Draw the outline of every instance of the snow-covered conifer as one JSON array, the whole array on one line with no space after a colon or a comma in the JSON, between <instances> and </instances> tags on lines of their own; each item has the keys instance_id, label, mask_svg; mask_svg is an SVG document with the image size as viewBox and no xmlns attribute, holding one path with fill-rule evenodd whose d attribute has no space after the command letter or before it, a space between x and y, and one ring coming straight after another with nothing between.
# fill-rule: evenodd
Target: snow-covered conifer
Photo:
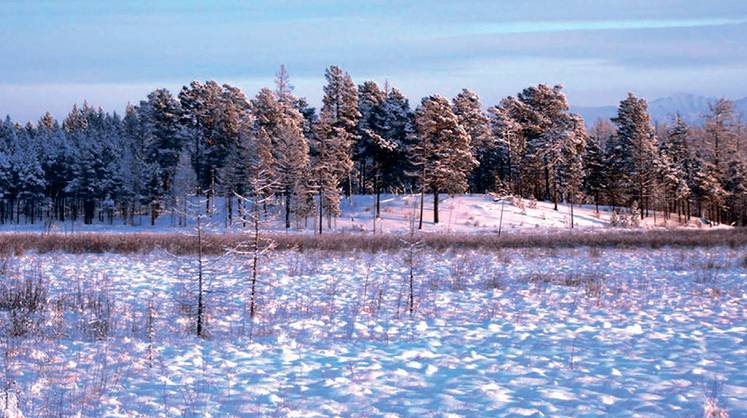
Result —
<instances>
[{"instance_id":1,"label":"snow-covered conifer","mask_svg":"<svg viewBox=\"0 0 747 418\"><path fill-rule=\"evenodd\" d=\"M349 197L352 193L353 151L359 139L357 127L361 115L358 109L358 91L350 75L337 66L330 66L325 73L326 84L323 89L324 93L319 121L317 125L316 136L325 136L325 140L317 137L317 141L327 141L331 144L337 144L337 148L334 152L339 160L337 166L332 169L336 172L343 172L339 179ZM343 138L347 143L342 143Z\"/></svg>"},{"instance_id":2,"label":"snow-covered conifer","mask_svg":"<svg viewBox=\"0 0 747 418\"><path fill-rule=\"evenodd\" d=\"M624 203L629 205L637 201L642 219L651 194L651 188L655 179L655 170L658 156L656 141L645 99L638 98L631 93L625 100L621 101L618 110L618 115L611 120L617 127L617 132L610 140L607 146L608 167L611 173L616 173L610 179L610 189L613 194L613 202Z\"/></svg>"},{"instance_id":3,"label":"snow-covered conifer","mask_svg":"<svg viewBox=\"0 0 747 418\"><path fill-rule=\"evenodd\" d=\"M459 123L459 119L454 113L448 99L437 95L424 98L416 112L417 142L411 149L412 160L418 172L421 192L430 191L434 196L434 206L433 219L434 223L439 223L438 202L440 192L461 193L468 189L467 177L471 171L478 163L472 154L469 135Z\"/></svg>"},{"instance_id":4,"label":"snow-covered conifer","mask_svg":"<svg viewBox=\"0 0 747 418\"><path fill-rule=\"evenodd\" d=\"M494 182L496 176L486 167L492 163L491 159L495 154L496 144L491 134L488 118L482 110L479 96L473 91L464 88L452 101L452 108L460 123L470 137L470 143L473 154L479 163L470 177L470 188L475 192L485 192L488 186Z\"/></svg>"}]
</instances>

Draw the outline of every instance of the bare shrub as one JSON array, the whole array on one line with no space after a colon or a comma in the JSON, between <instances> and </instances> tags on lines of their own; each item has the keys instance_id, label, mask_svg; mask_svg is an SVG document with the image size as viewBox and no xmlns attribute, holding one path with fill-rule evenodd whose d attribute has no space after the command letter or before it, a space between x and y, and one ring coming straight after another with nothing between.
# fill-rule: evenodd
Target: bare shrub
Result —
<instances>
[{"instance_id":1,"label":"bare shrub","mask_svg":"<svg viewBox=\"0 0 747 418\"><path fill-rule=\"evenodd\" d=\"M713 255L710 255L702 265L703 268L708 269L712 269L719 270L723 268L717 261L714 257Z\"/></svg>"},{"instance_id":2,"label":"bare shrub","mask_svg":"<svg viewBox=\"0 0 747 418\"><path fill-rule=\"evenodd\" d=\"M503 251L499 250L495 255L496 259L499 263L507 265L511 263L511 258L509 254Z\"/></svg>"},{"instance_id":3,"label":"bare shrub","mask_svg":"<svg viewBox=\"0 0 747 418\"><path fill-rule=\"evenodd\" d=\"M722 295L722 292L720 288L714 287L710 287L706 289L706 294L710 297L714 299L720 299Z\"/></svg>"},{"instance_id":4,"label":"bare shrub","mask_svg":"<svg viewBox=\"0 0 747 418\"><path fill-rule=\"evenodd\" d=\"M591 298L595 298L599 299L604 293L604 277L594 274L579 274L575 273L561 274L534 273L528 277L528 282L536 284L545 284L568 287L583 288L586 296Z\"/></svg>"},{"instance_id":5,"label":"bare shrub","mask_svg":"<svg viewBox=\"0 0 747 418\"><path fill-rule=\"evenodd\" d=\"M80 327L83 334L88 336L93 339L98 340L104 339L108 337L113 327L112 322L112 315L114 308L114 303L107 291L94 288L92 289L87 289L79 299L79 304L78 308L81 315Z\"/></svg>"},{"instance_id":6,"label":"bare shrub","mask_svg":"<svg viewBox=\"0 0 747 418\"><path fill-rule=\"evenodd\" d=\"M180 284L175 297L175 304L177 320L175 324L178 326L179 332L190 334L196 334L196 326L197 308L194 302L197 291L193 283L187 281ZM206 314L204 326L205 336L207 336L207 316Z\"/></svg>"},{"instance_id":7,"label":"bare shrub","mask_svg":"<svg viewBox=\"0 0 747 418\"><path fill-rule=\"evenodd\" d=\"M457 254L452 257L453 261L451 264L451 290L462 290L466 288L467 279L475 277L478 273L480 268L480 263L472 253L463 253L461 254Z\"/></svg>"},{"instance_id":8,"label":"bare shrub","mask_svg":"<svg viewBox=\"0 0 747 418\"><path fill-rule=\"evenodd\" d=\"M502 290L504 287L505 274L500 271L494 271L487 275L485 283L487 290Z\"/></svg>"},{"instance_id":9,"label":"bare shrub","mask_svg":"<svg viewBox=\"0 0 747 418\"><path fill-rule=\"evenodd\" d=\"M716 281L718 277L719 272L723 269L723 266L717 262L713 256L709 256L704 262L700 263L695 266L695 282L699 284L708 284L713 285Z\"/></svg>"},{"instance_id":10,"label":"bare shrub","mask_svg":"<svg viewBox=\"0 0 747 418\"><path fill-rule=\"evenodd\" d=\"M707 390L706 394L703 417L706 418L728 418L729 415L727 410L718 403L722 388L722 382L714 381L711 386L710 390Z\"/></svg>"},{"instance_id":11,"label":"bare shrub","mask_svg":"<svg viewBox=\"0 0 747 418\"><path fill-rule=\"evenodd\" d=\"M601 299L604 293L605 286L604 285L604 279L600 276L588 276L584 283L584 288L586 296L588 297L597 299L597 305L601 304Z\"/></svg>"},{"instance_id":12,"label":"bare shrub","mask_svg":"<svg viewBox=\"0 0 747 418\"><path fill-rule=\"evenodd\" d=\"M43 321L48 299L48 290L40 269L35 269L15 272L7 272L1 277L0 290L0 311L6 312L8 316L7 335L14 336L22 336L36 332Z\"/></svg>"}]
</instances>

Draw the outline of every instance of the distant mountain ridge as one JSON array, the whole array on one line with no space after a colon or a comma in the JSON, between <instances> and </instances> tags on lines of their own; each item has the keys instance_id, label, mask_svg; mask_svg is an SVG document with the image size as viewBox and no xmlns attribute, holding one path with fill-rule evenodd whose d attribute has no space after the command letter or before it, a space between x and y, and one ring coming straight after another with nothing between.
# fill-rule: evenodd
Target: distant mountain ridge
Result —
<instances>
[{"instance_id":1,"label":"distant mountain ridge","mask_svg":"<svg viewBox=\"0 0 747 418\"><path fill-rule=\"evenodd\" d=\"M687 123L697 125L702 125L704 120L703 116L709 111L709 104L717 100L716 98L683 93L679 93L671 96L656 99L649 102L649 112L654 123L667 123L672 121L677 112ZM609 119L617 115L617 106L581 107L575 106L571 106L572 111L582 116L588 125L595 123L599 119ZM735 108L735 113L740 113L747 117L747 97L734 100Z\"/></svg>"}]
</instances>

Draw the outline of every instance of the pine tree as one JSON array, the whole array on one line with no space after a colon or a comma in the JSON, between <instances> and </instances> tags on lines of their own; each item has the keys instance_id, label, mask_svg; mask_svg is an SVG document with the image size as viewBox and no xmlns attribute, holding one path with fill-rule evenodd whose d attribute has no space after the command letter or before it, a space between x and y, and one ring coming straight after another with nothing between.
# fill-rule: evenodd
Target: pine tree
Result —
<instances>
[{"instance_id":1,"label":"pine tree","mask_svg":"<svg viewBox=\"0 0 747 418\"><path fill-rule=\"evenodd\" d=\"M114 168L119 155L114 143L119 131L119 120L103 113L102 109L97 110L85 103L80 109L75 106L63 123L72 147L73 160L71 164L71 179L65 188L65 193L72 196L71 213L74 222L77 218L79 209L82 208L84 223L89 224L93 223L96 213L97 203L110 198L117 186L118 179L114 178Z\"/></svg>"},{"instance_id":2,"label":"pine tree","mask_svg":"<svg viewBox=\"0 0 747 418\"><path fill-rule=\"evenodd\" d=\"M297 119L287 118L278 128L278 139L276 143L277 157L277 172L278 186L285 200L285 227L290 229L291 213L301 213L306 212L300 207L296 206L292 203L304 201L298 197L306 194L305 185L306 187L305 177L309 172L309 146Z\"/></svg>"},{"instance_id":3,"label":"pine tree","mask_svg":"<svg viewBox=\"0 0 747 418\"><path fill-rule=\"evenodd\" d=\"M434 194L434 223L439 223L438 208L439 192L460 193L468 189L467 178L470 172L478 163L472 154L469 135L459 123L459 119L454 113L448 100L441 96L436 95L424 98L416 112L416 121L418 140L411 152L413 164L417 167L421 191L421 203L423 194L427 189ZM422 214L420 224L422 229Z\"/></svg>"},{"instance_id":4,"label":"pine tree","mask_svg":"<svg viewBox=\"0 0 747 418\"><path fill-rule=\"evenodd\" d=\"M706 157L717 173L723 173L728 160L728 156L734 155L736 151L735 146L736 133L734 128L735 124L735 120L733 106L733 102L725 99L720 99L709 105L710 109L709 113L705 116L705 153Z\"/></svg>"},{"instance_id":5,"label":"pine tree","mask_svg":"<svg viewBox=\"0 0 747 418\"><path fill-rule=\"evenodd\" d=\"M267 221L267 213L264 209L268 201L273 198L272 193L276 188L269 173L265 171L267 167L267 156L260 155L264 147L255 144L249 147L252 151L248 156L248 168L247 194L238 198L248 210L242 216L242 222L250 236L249 240L240 244L230 252L246 257L250 262L251 276L249 286L249 314L251 321L249 336L253 336L253 326L258 308L258 303L260 263L264 255L274 247L274 243L271 239L261 236L263 224ZM264 138L254 136L253 140L269 141L264 128L259 132L263 133Z\"/></svg>"},{"instance_id":6,"label":"pine tree","mask_svg":"<svg viewBox=\"0 0 747 418\"><path fill-rule=\"evenodd\" d=\"M490 185L494 183L495 177L490 171L489 166L491 162L491 158L495 153L496 144L491 135L488 117L482 112L479 96L473 91L464 88L452 101L452 108L460 123L469 136L472 153L479 163L470 177L470 189L475 192L485 192Z\"/></svg>"},{"instance_id":7,"label":"pine tree","mask_svg":"<svg viewBox=\"0 0 747 418\"><path fill-rule=\"evenodd\" d=\"M725 203L731 214L731 218L736 225L744 226L747 225L747 164L739 158L732 158L727 165L725 174L724 189L728 195Z\"/></svg>"},{"instance_id":8,"label":"pine tree","mask_svg":"<svg viewBox=\"0 0 747 418\"><path fill-rule=\"evenodd\" d=\"M316 108L310 107L305 98L298 98L294 103L294 108L303 116L302 129L305 137L310 144L313 140L314 141L316 126L318 122L318 117L316 113Z\"/></svg>"},{"instance_id":9,"label":"pine tree","mask_svg":"<svg viewBox=\"0 0 747 418\"><path fill-rule=\"evenodd\" d=\"M9 182L12 186L11 190L16 189L11 194L15 196L17 204L22 207L27 222L34 223L39 203L43 200L45 187L44 173L40 161L40 153L33 141L32 132L16 126L15 135L11 136Z\"/></svg>"},{"instance_id":10,"label":"pine tree","mask_svg":"<svg viewBox=\"0 0 747 418\"><path fill-rule=\"evenodd\" d=\"M340 182L349 174L352 167L352 161L349 157L351 141L346 130L339 128L332 128L322 134L316 136L313 149L314 160L312 166L312 173L315 181L314 186L318 195L318 208L319 212L318 225L318 232L322 234L324 215L326 213L328 220L328 224L331 224L331 217L340 215Z\"/></svg>"},{"instance_id":11,"label":"pine tree","mask_svg":"<svg viewBox=\"0 0 747 418\"><path fill-rule=\"evenodd\" d=\"M674 198L674 202L668 202L667 213L672 205L680 217L685 212L689 217L689 200L691 196L694 178L692 171L693 161L688 149L689 135L689 128L682 118L677 113L673 124L667 131L659 146L660 158L659 176L665 190L665 195Z\"/></svg>"},{"instance_id":12,"label":"pine tree","mask_svg":"<svg viewBox=\"0 0 747 418\"><path fill-rule=\"evenodd\" d=\"M200 194L208 191L207 207L210 207L210 191L215 181L215 176L221 154L214 149L219 143L217 128L221 112L219 103L223 94L223 88L216 82L211 80L204 83L194 81L188 86L184 86L178 96L182 109L182 115L181 122L191 143L192 161L196 175Z\"/></svg>"},{"instance_id":13,"label":"pine tree","mask_svg":"<svg viewBox=\"0 0 747 418\"><path fill-rule=\"evenodd\" d=\"M234 199L235 195L245 195L249 177L249 163L248 159L254 145L254 137L248 126L245 133L240 133L236 141L229 144L229 149L225 160L223 166L218 169L216 180L220 187L220 191L223 195L225 200L225 211L224 226L227 228L233 224L234 216ZM239 219L241 217L241 198L238 202Z\"/></svg>"},{"instance_id":14,"label":"pine tree","mask_svg":"<svg viewBox=\"0 0 747 418\"><path fill-rule=\"evenodd\" d=\"M268 88L263 88L258 93L251 103L254 122L253 135L258 139L257 146L260 148L258 152L262 159L261 164L263 165L266 175L273 179L277 178L275 171L277 165L276 158L275 146L278 136L278 126L283 117L281 106L277 101L273 92Z\"/></svg>"},{"instance_id":15,"label":"pine tree","mask_svg":"<svg viewBox=\"0 0 747 418\"><path fill-rule=\"evenodd\" d=\"M343 172L338 181L346 180L343 185L348 196L352 195L353 179L352 170L354 166L352 162L353 152L359 139L357 128L361 115L358 109L358 98L357 89L350 76L337 66L330 66L325 73L327 83L324 87L323 105L320 114L320 118L317 127L316 136L323 136L327 138L317 140L320 141L326 140L332 143L337 143L337 149L335 153L339 159L338 164L333 170L337 172ZM344 139L347 143L343 144L338 142Z\"/></svg>"},{"instance_id":16,"label":"pine tree","mask_svg":"<svg viewBox=\"0 0 747 418\"><path fill-rule=\"evenodd\" d=\"M584 159L585 152L588 142L588 136L585 129L583 119L579 116L575 115L571 115L568 122L570 124L562 131L561 138L562 143L560 151L560 159L553 166L555 184L553 189L564 195L564 200L570 203L571 213L571 228L574 228L573 209L575 204L580 201L584 176L585 172Z\"/></svg>"},{"instance_id":17,"label":"pine tree","mask_svg":"<svg viewBox=\"0 0 747 418\"><path fill-rule=\"evenodd\" d=\"M282 64L275 76L275 92L278 102L291 107L295 107L297 99L293 94L294 87L290 83L290 76L284 64Z\"/></svg>"},{"instance_id":18,"label":"pine tree","mask_svg":"<svg viewBox=\"0 0 747 418\"><path fill-rule=\"evenodd\" d=\"M298 100L292 93L293 88L290 84L288 74L283 65L276 76L276 90L262 89L252 103L254 114L256 118L256 127L258 138L263 139L257 144L264 149L259 151L268 161L265 165L265 171L270 177L277 193L283 197L284 201L285 222L286 228L290 228L291 222L291 215L294 211L293 202L301 201L293 198L295 193L305 194L301 187L305 184L302 175L308 174L309 154L309 145L304 133L305 118L297 108L296 104Z\"/></svg>"},{"instance_id":19,"label":"pine tree","mask_svg":"<svg viewBox=\"0 0 747 418\"><path fill-rule=\"evenodd\" d=\"M521 124L512 117L510 111L521 105L515 99L509 98L501 101L500 105L489 108L491 133L494 143L491 147L487 147L483 157L485 164L477 168L482 172L481 176L487 181L492 181L490 188L502 192L505 187L506 191L521 195L521 164L526 148L526 141L523 135Z\"/></svg>"},{"instance_id":20,"label":"pine tree","mask_svg":"<svg viewBox=\"0 0 747 418\"><path fill-rule=\"evenodd\" d=\"M145 136L143 124L141 123L138 108L128 104L122 124L121 134L123 146L119 166L120 175L123 180L123 186L120 197L123 208L123 221L131 225L135 224L135 215L139 208L139 203L145 200L145 150Z\"/></svg>"},{"instance_id":21,"label":"pine tree","mask_svg":"<svg viewBox=\"0 0 747 418\"><path fill-rule=\"evenodd\" d=\"M380 90L374 82L369 81L359 87L359 107L363 116L359 122L360 138L358 152L360 180L360 184L372 188L375 195L374 217L378 218L380 214L381 191L387 188L401 187L405 181L401 173L408 169L406 152L408 138L411 134L412 130L411 118L408 100L396 89L391 89L387 91Z\"/></svg>"},{"instance_id":22,"label":"pine tree","mask_svg":"<svg viewBox=\"0 0 747 418\"><path fill-rule=\"evenodd\" d=\"M394 146L383 135L384 116L383 107L387 94L373 81L367 81L358 86L358 108L361 116L358 122L358 132L359 140L354 151L354 159L357 165L358 177L357 183L359 192L369 193L373 187L375 194L380 189L381 184L378 166L381 148L393 150Z\"/></svg>"},{"instance_id":23,"label":"pine tree","mask_svg":"<svg viewBox=\"0 0 747 418\"><path fill-rule=\"evenodd\" d=\"M736 123L734 113L733 102L725 99L720 99L710 105L710 111L706 116L704 131L704 158L703 175L713 177L705 182L710 185L708 199L712 209L712 219L719 224L723 215L724 206L729 198L729 193L726 189L727 176L726 172L728 166L737 167L732 161L737 157L736 139L737 137L735 127Z\"/></svg>"},{"instance_id":24,"label":"pine tree","mask_svg":"<svg viewBox=\"0 0 747 418\"><path fill-rule=\"evenodd\" d=\"M197 183L196 176L191 163L191 153L185 146L180 153L179 161L176 167L170 191L174 209L178 215L178 226L187 226L187 215L189 212L189 197L197 194Z\"/></svg>"},{"instance_id":25,"label":"pine tree","mask_svg":"<svg viewBox=\"0 0 747 418\"><path fill-rule=\"evenodd\" d=\"M541 162L545 172L549 173L551 180L552 198L555 210L558 210L559 193L565 189L573 195L578 193L583 176L582 156L586 145L586 135L582 118L572 115L567 117L563 116L553 123L535 142L534 149L536 159Z\"/></svg>"},{"instance_id":26,"label":"pine tree","mask_svg":"<svg viewBox=\"0 0 747 418\"><path fill-rule=\"evenodd\" d=\"M638 201L641 219L645 217L645 212L655 176L656 158L658 153L656 142L645 99L639 99L631 93L627 98L620 103L617 116L611 120L617 125L617 134L610 139L607 153L609 171L617 174L612 178L611 189L613 193L613 202L619 199L630 205Z\"/></svg>"},{"instance_id":27,"label":"pine tree","mask_svg":"<svg viewBox=\"0 0 747 418\"><path fill-rule=\"evenodd\" d=\"M163 197L168 195L181 152L183 142L180 122L182 110L179 102L165 89L158 89L149 94L147 100L140 103L139 110L139 119L143 126L145 152L144 150L145 163L151 167L147 183L148 189L146 193L151 207L151 222L153 226L164 204Z\"/></svg>"},{"instance_id":28,"label":"pine tree","mask_svg":"<svg viewBox=\"0 0 747 418\"><path fill-rule=\"evenodd\" d=\"M230 225L233 220L233 199L235 194L243 189L247 181L247 169L242 155L250 140L255 121L254 116L251 112L251 106L244 94L237 88L224 83L218 103L218 109L213 137L213 141L209 142L206 151L206 161L214 174L215 182L219 184L226 203L226 225ZM271 168L271 145L268 140L267 149L268 156L265 156L265 164Z\"/></svg>"},{"instance_id":29,"label":"pine tree","mask_svg":"<svg viewBox=\"0 0 747 418\"><path fill-rule=\"evenodd\" d=\"M65 221L65 196L64 189L71 179L69 161L73 158L67 137L58 122L47 112L39 120L37 129L38 143L43 144L40 157L46 185L46 196L51 199L52 211L49 216L60 221Z\"/></svg>"},{"instance_id":30,"label":"pine tree","mask_svg":"<svg viewBox=\"0 0 747 418\"><path fill-rule=\"evenodd\" d=\"M377 157L378 166L381 185L380 189L386 188L392 191L411 189L412 178L405 173L412 170L408 154L415 129L414 124L414 116L406 97L397 88L390 88L383 104L380 109L380 115L377 119L379 122L380 136L384 139L377 148L380 153Z\"/></svg>"},{"instance_id":31,"label":"pine tree","mask_svg":"<svg viewBox=\"0 0 747 418\"><path fill-rule=\"evenodd\" d=\"M602 195L607 192L607 180L609 175L606 169L604 152L598 136L594 135L588 136L583 158L584 170L583 191L593 199L597 212L599 211L599 206Z\"/></svg>"},{"instance_id":32,"label":"pine tree","mask_svg":"<svg viewBox=\"0 0 747 418\"><path fill-rule=\"evenodd\" d=\"M11 165L7 147L3 146L0 150L0 224L5 224L7 215L11 211L7 208L6 204L10 198L11 188ZM0 122L1 125L4 122Z\"/></svg>"},{"instance_id":33,"label":"pine tree","mask_svg":"<svg viewBox=\"0 0 747 418\"><path fill-rule=\"evenodd\" d=\"M526 141L526 151L522 159L523 173L522 183L534 189L534 194L536 198L552 199L557 209L557 191L553 186L552 173L555 169L554 165L559 161L561 138L573 135L563 131L573 128L572 115L568 112L569 108L566 97L562 92L562 86L558 85L551 87L541 84L523 90L512 103L509 114L522 126L522 133Z\"/></svg>"}]
</instances>

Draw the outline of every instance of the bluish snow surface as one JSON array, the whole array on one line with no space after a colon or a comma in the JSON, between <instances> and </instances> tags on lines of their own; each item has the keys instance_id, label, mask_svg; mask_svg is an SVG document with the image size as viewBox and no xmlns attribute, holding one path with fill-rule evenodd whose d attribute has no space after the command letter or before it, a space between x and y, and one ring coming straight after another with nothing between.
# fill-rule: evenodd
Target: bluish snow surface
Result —
<instances>
[{"instance_id":1,"label":"bluish snow surface","mask_svg":"<svg viewBox=\"0 0 747 418\"><path fill-rule=\"evenodd\" d=\"M505 416L701 416L708 395L733 416L747 416L747 276L743 249L581 249L571 250L529 250L420 252L415 256L415 314L408 314L408 270L403 253L358 254L281 252L264 261L259 283L258 318L252 323L246 316L249 277L243 260L231 257L212 259L207 272L208 340L193 337L193 259L166 255L25 255L9 261L8 272L41 268L52 288L49 297L69 302L94 294L112 303L107 315L112 324L107 337L95 338L88 327L100 316L61 308L42 325L41 335L3 340L3 376L26 416L64 415L101 416L244 416L261 415L306 416ZM146 326L149 305L155 313L152 328Z\"/></svg>"}]
</instances>

